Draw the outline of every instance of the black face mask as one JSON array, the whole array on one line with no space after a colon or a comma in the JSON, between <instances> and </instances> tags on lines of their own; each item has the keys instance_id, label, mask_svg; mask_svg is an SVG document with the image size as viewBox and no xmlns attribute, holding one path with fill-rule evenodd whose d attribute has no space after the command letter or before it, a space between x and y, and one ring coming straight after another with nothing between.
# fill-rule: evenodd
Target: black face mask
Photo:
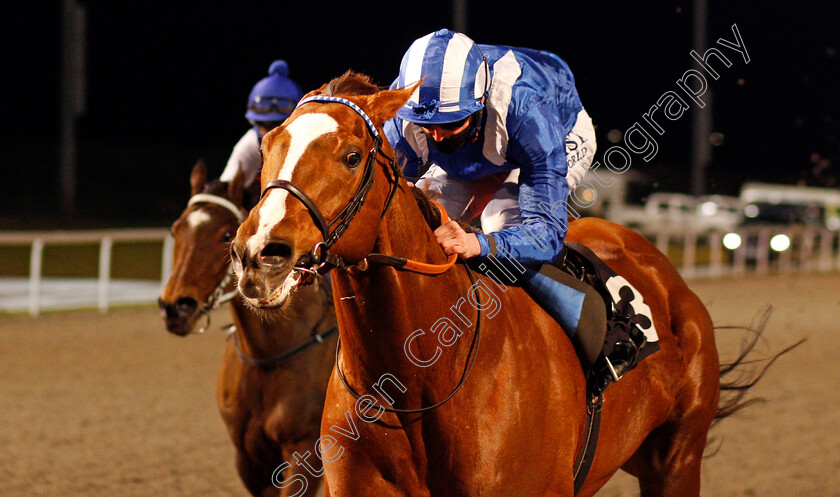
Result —
<instances>
[{"instance_id":1,"label":"black face mask","mask_svg":"<svg viewBox=\"0 0 840 497\"><path fill-rule=\"evenodd\" d=\"M453 153L463 147L467 143L471 136L473 131L473 126L469 126L464 130L457 134L439 141L435 141L431 136L427 134L428 139L427 141L433 145L437 150L443 153L449 154Z\"/></svg>"},{"instance_id":2,"label":"black face mask","mask_svg":"<svg viewBox=\"0 0 840 497\"><path fill-rule=\"evenodd\" d=\"M427 141L433 145L439 151L448 154L454 153L468 143L473 141L477 138L480 131L480 125L483 115L483 109L471 117L470 125L458 134L452 136L436 142L429 133L423 132L427 137Z\"/></svg>"}]
</instances>

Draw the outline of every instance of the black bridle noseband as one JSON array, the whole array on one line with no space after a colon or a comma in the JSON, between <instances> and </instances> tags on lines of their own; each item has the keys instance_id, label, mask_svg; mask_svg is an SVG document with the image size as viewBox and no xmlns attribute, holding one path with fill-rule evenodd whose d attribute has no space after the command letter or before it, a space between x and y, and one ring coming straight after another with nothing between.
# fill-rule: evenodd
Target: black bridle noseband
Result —
<instances>
[{"instance_id":1,"label":"black bridle noseband","mask_svg":"<svg viewBox=\"0 0 840 497\"><path fill-rule=\"evenodd\" d=\"M296 185L290 181L278 179L269 182L261 194L260 200L272 189L283 189L297 199L305 206L321 234L324 241L316 244L309 254L302 256L295 264L295 270L313 275L316 279L335 267L345 267L342 258L328 252L348 228L350 223L363 204L373 184L374 175L373 166L377 156L383 156L393 175L393 182L380 219L385 215L396 192L400 173L394 159L382 150L382 138L372 121L360 107L347 99L332 96L316 95L304 99L299 103L298 107L311 102L330 103L339 103L349 107L364 119L367 128L373 139L373 145L369 152L365 163L361 181L354 195L332 221L328 222L312 199Z\"/></svg>"}]
</instances>

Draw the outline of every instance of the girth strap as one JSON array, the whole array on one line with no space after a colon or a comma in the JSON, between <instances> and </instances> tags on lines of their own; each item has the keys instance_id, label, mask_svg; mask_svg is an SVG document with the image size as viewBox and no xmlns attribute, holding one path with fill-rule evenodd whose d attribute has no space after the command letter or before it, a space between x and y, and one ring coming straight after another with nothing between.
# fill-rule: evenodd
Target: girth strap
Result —
<instances>
[{"instance_id":1,"label":"girth strap","mask_svg":"<svg viewBox=\"0 0 840 497\"><path fill-rule=\"evenodd\" d=\"M585 481L587 477L592 464L597 446L600 428L601 410L603 402L603 394L595 394L592 386L587 386L587 410L585 423L584 444L576 459L574 466L574 494L577 494Z\"/></svg>"}]
</instances>

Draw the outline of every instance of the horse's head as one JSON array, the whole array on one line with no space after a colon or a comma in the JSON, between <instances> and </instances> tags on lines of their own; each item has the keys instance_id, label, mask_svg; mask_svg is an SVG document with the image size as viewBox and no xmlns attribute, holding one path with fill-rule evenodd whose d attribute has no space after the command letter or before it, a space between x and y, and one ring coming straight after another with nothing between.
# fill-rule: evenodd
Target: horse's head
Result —
<instances>
[{"instance_id":1,"label":"horse's head","mask_svg":"<svg viewBox=\"0 0 840 497\"><path fill-rule=\"evenodd\" d=\"M171 227L174 238L174 260L173 271L159 300L159 304L168 332L182 336L191 332L202 315L210 311L219 295L230 282L229 271L229 245L244 214L242 209L243 193L243 176L240 171L230 183L215 181L207 183L207 172L203 162L199 161L193 168L191 176L191 198L186 209Z\"/></svg>"},{"instance_id":2,"label":"horse's head","mask_svg":"<svg viewBox=\"0 0 840 497\"><path fill-rule=\"evenodd\" d=\"M304 97L296 110L282 125L265 136L263 142L262 198L239 229L232 247L233 266L238 278L238 289L250 305L260 308L282 307L290 293L305 278L302 268L316 266L325 250L349 262L356 262L372 251L382 216L399 182L399 173L391 158L393 154L382 133L382 126L408 99L413 88L397 90L380 90L365 76L349 72Z\"/></svg>"}]
</instances>

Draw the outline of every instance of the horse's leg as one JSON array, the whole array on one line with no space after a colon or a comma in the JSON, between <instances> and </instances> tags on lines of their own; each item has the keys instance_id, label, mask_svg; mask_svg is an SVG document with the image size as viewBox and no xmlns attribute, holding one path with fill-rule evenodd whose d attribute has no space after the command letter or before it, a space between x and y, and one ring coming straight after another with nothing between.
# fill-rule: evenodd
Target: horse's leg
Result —
<instances>
[{"instance_id":1,"label":"horse's leg","mask_svg":"<svg viewBox=\"0 0 840 497\"><path fill-rule=\"evenodd\" d=\"M681 341L682 353L691 358L685 370L683 379L675 396L673 408L668 420L652 432L645 440L639 449L622 468L638 478L642 497L698 497L700 493L701 463L709 429L715 414L719 397L719 366L714 340L712 323L705 312L694 313L690 304L683 308L686 317L680 320L680 312L675 317L675 334Z\"/></svg>"},{"instance_id":2,"label":"horse's leg","mask_svg":"<svg viewBox=\"0 0 840 497\"><path fill-rule=\"evenodd\" d=\"M641 493L641 497L698 497L700 490L700 467L707 434L701 430L697 430L693 433L685 433L685 429L680 426L685 420L663 424L649 436L642 446L623 468L638 478Z\"/></svg>"},{"instance_id":3,"label":"horse's leg","mask_svg":"<svg viewBox=\"0 0 840 497\"><path fill-rule=\"evenodd\" d=\"M254 461L244 452L237 450L236 461L236 467L241 480L251 495L258 497L276 497L280 494L279 489L272 484L272 477L270 473L266 473L261 466Z\"/></svg>"},{"instance_id":4,"label":"horse's leg","mask_svg":"<svg viewBox=\"0 0 840 497\"><path fill-rule=\"evenodd\" d=\"M281 497L297 496L302 497L310 497L316 494L323 475L323 466L320 460L314 453L315 439L304 438L300 442L284 444L282 449L283 459L288 467L282 473L282 484L277 477L275 480L279 486L283 487L277 495Z\"/></svg>"}]
</instances>

